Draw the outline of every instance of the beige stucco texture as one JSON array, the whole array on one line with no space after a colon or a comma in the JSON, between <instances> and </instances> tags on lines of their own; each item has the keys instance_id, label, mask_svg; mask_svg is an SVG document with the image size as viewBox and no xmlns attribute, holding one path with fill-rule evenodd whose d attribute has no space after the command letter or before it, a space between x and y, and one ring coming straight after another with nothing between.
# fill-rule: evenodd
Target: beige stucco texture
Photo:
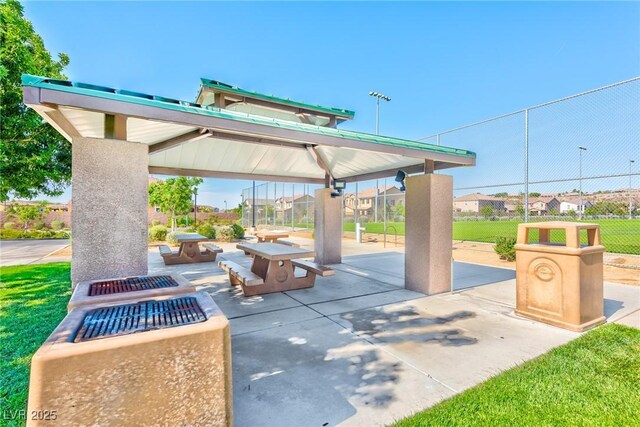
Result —
<instances>
[{"instance_id":1,"label":"beige stucco texture","mask_svg":"<svg viewBox=\"0 0 640 427\"><path fill-rule=\"evenodd\" d=\"M406 246L405 255L405 288L429 295L436 294L449 291L451 286L452 222L453 182L452 177L446 175L426 174L407 177L406 182L406 212L405 235Z\"/></svg>"},{"instance_id":2,"label":"beige stucco texture","mask_svg":"<svg viewBox=\"0 0 640 427\"><path fill-rule=\"evenodd\" d=\"M72 174L73 178L72 205L73 236L71 278L74 285L82 281L124 276L143 275L147 274L147 219L148 197L148 147L144 144L108 139L74 138L72 146Z\"/></svg>"},{"instance_id":3,"label":"beige stucco texture","mask_svg":"<svg viewBox=\"0 0 640 427\"><path fill-rule=\"evenodd\" d=\"M518 234L516 246L516 314L574 331L581 332L605 322L603 292L603 254L605 249L600 242L600 230L597 224L561 222L524 223L518 226ZM566 237L566 245L550 243L550 230L563 230ZM539 242L529 244L529 230L539 229ZM586 231L588 244L583 247L580 243L580 230Z\"/></svg>"},{"instance_id":4,"label":"beige stucco texture","mask_svg":"<svg viewBox=\"0 0 640 427\"><path fill-rule=\"evenodd\" d=\"M332 189L324 188L315 191L314 216L314 236L315 262L321 264L337 264L342 262L342 213L341 209L343 197L331 197Z\"/></svg>"},{"instance_id":5,"label":"beige stucco texture","mask_svg":"<svg viewBox=\"0 0 640 427\"><path fill-rule=\"evenodd\" d=\"M131 426L148 425L230 426L233 422L232 416L231 348L229 322L206 292L160 297L155 300L194 296L206 318L203 322L73 343L76 331L91 308L96 306L81 307L71 311L32 358L28 410L29 415L33 411L56 410L56 420L39 421L28 420L28 426L77 425Z\"/></svg>"}]
</instances>

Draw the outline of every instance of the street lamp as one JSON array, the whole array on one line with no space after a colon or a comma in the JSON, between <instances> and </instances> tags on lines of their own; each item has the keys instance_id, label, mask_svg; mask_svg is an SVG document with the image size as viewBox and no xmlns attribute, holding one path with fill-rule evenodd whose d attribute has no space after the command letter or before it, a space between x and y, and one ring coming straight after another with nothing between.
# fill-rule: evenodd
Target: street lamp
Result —
<instances>
[{"instance_id":1,"label":"street lamp","mask_svg":"<svg viewBox=\"0 0 640 427\"><path fill-rule=\"evenodd\" d=\"M632 217L632 166L635 161L633 160L629 160L629 188L628 201L629 219L633 218Z\"/></svg>"},{"instance_id":2,"label":"street lamp","mask_svg":"<svg viewBox=\"0 0 640 427\"><path fill-rule=\"evenodd\" d=\"M383 94L374 91L370 91L369 95L376 98L376 135L379 135L379 114L380 98L388 102L391 98ZM377 224L378 220L378 207L379 189L378 180L376 180L376 184L375 205L374 213L375 217L374 220ZM386 193L386 188L384 190Z\"/></svg>"},{"instance_id":3,"label":"street lamp","mask_svg":"<svg viewBox=\"0 0 640 427\"><path fill-rule=\"evenodd\" d=\"M578 146L579 152L579 204L578 208L579 214L579 219L582 220L583 214L584 208L583 210L582 195L582 157L583 151L587 151L587 148L582 146Z\"/></svg>"},{"instance_id":4,"label":"street lamp","mask_svg":"<svg viewBox=\"0 0 640 427\"><path fill-rule=\"evenodd\" d=\"M228 201L224 200L225 212L227 211L227 202Z\"/></svg>"}]
</instances>

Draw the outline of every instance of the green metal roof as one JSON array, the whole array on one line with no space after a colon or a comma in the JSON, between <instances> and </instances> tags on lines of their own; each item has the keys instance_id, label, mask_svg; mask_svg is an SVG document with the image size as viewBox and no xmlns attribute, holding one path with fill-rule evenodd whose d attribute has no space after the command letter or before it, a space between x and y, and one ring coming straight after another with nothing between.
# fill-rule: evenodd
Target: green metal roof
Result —
<instances>
[{"instance_id":1,"label":"green metal roof","mask_svg":"<svg viewBox=\"0 0 640 427\"><path fill-rule=\"evenodd\" d=\"M189 113L268 126L285 129L360 141L388 146L413 149L431 152L461 156L476 159L476 153L466 150L434 145L416 141L369 134L352 131L274 119L208 106L202 106L191 102L131 91L83 83L23 74L22 79L23 86L33 87L113 100L118 101Z\"/></svg>"},{"instance_id":2,"label":"green metal roof","mask_svg":"<svg viewBox=\"0 0 640 427\"><path fill-rule=\"evenodd\" d=\"M217 81L205 78L201 78L202 85L214 89L228 93L231 93L246 97L259 99L267 101L286 105L304 109L327 113L328 114L353 119L355 112L349 110L310 104L289 99L259 93L242 89L241 88Z\"/></svg>"}]
</instances>

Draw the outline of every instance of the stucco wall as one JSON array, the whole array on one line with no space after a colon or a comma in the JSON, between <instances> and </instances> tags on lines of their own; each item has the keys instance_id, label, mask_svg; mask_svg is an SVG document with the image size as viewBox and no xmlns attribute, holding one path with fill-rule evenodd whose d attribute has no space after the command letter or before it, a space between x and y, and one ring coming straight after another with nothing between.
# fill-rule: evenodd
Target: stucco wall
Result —
<instances>
[{"instance_id":1,"label":"stucco wall","mask_svg":"<svg viewBox=\"0 0 640 427\"><path fill-rule=\"evenodd\" d=\"M143 274L147 273L148 150L147 145L117 140L84 138L77 138L73 140L72 153L72 206L73 235L71 279L74 284L80 281Z\"/></svg>"}]
</instances>

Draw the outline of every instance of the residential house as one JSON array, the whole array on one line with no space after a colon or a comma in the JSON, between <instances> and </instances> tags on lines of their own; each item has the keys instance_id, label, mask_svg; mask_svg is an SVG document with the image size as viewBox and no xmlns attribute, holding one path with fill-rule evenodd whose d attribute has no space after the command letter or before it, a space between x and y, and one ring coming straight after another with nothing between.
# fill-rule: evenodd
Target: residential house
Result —
<instances>
[{"instance_id":1,"label":"residential house","mask_svg":"<svg viewBox=\"0 0 640 427\"><path fill-rule=\"evenodd\" d=\"M590 201L583 200L580 206L580 198L561 198L560 201L559 214L566 214L572 211L576 213L582 212L584 215L584 210L594 205Z\"/></svg>"},{"instance_id":2,"label":"residential house","mask_svg":"<svg viewBox=\"0 0 640 427\"><path fill-rule=\"evenodd\" d=\"M560 201L556 197L550 196L544 197L529 197L529 213L532 215L549 215L556 214L560 213Z\"/></svg>"},{"instance_id":3,"label":"residential house","mask_svg":"<svg viewBox=\"0 0 640 427\"><path fill-rule=\"evenodd\" d=\"M346 217L354 217L357 208L359 217L365 216L371 218L375 218L376 194L377 193L378 216L382 217L383 213L386 192L386 198L387 208L391 210L400 203L404 203L404 193L397 187L392 185L386 188L370 188L358 192L356 201L356 193L346 193L344 196L344 213Z\"/></svg>"},{"instance_id":4,"label":"residential house","mask_svg":"<svg viewBox=\"0 0 640 427\"><path fill-rule=\"evenodd\" d=\"M310 222L313 217L314 211L314 197L309 194L298 194L293 196L284 196L280 197L275 200L275 210L276 222L283 222L287 223L291 222L291 216L293 211L295 221L301 221L305 219Z\"/></svg>"},{"instance_id":5,"label":"residential house","mask_svg":"<svg viewBox=\"0 0 640 427\"><path fill-rule=\"evenodd\" d=\"M497 212L505 212L505 203L504 199L493 196L476 193L453 198L453 208L454 212L463 213L480 213L481 209L486 206L490 206Z\"/></svg>"}]
</instances>

